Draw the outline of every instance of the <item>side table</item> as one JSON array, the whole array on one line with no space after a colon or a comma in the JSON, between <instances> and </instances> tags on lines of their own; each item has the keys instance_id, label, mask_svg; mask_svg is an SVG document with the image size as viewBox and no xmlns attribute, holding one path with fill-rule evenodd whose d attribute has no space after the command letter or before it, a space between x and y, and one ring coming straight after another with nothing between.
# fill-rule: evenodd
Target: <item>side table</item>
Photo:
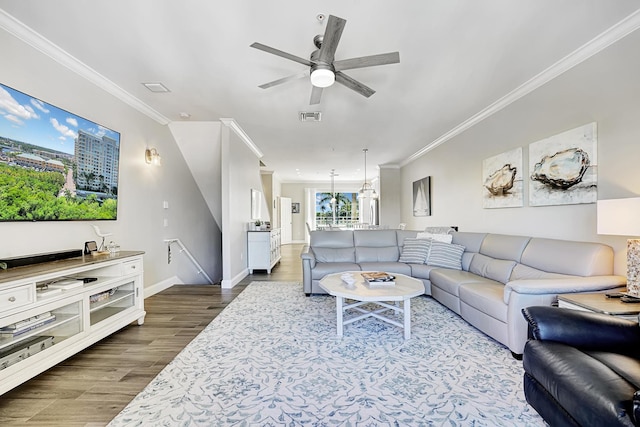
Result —
<instances>
[{"instance_id":1,"label":"side table","mask_svg":"<svg viewBox=\"0 0 640 427\"><path fill-rule=\"evenodd\" d=\"M640 313L640 303L622 303L619 298L607 298L604 293L574 293L572 294L564 294L558 295L558 306L561 308L567 308L606 314L631 320L638 322L638 316Z\"/></svg>"}]
</instances>

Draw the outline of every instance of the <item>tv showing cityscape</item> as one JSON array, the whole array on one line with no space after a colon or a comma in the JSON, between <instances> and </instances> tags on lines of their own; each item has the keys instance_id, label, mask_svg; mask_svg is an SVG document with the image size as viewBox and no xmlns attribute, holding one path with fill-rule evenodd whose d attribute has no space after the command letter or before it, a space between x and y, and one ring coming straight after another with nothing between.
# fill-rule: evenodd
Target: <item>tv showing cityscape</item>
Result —
<instances>
[{"instance_id":1,"label":"tv showing cityscape","mask_svg":"<svg viewBox=\"0 0 640 427\"><path fill-rule=\"evenodd\" d=\"M113 220L117 219L117 213L120 134L114 131L0 83L0 221Z\"/></svg>"}]
</instances>

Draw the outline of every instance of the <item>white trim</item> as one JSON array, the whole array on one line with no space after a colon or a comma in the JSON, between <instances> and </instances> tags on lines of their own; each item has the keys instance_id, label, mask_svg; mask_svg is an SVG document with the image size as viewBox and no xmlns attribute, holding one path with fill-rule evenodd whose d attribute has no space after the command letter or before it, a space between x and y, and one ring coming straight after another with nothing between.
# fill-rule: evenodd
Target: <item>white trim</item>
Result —
<instances>
[{"instance_id":1,"label":"white trim","mask_svg":"<svg viewBox=\"0 0 640 427\"><path fill-rule=\"evenodd\" d=\"M174 285L181 285L185 283L176 276L173 276L169 278L155 284L149 287L144 287L144 297L145 299L162 291L169 288Z\"/></svg>"},{"instance_id":2,"label":"white trim","mask_svg":"<svg viewBox=\"0 0 640 427\"><path fill-rule=\"evenodd\" d=\"M571 53L555 63L532 78L479 112L450 130L415 153L402 162L400 166L405 166L433 149L458 135L528 94L574 67L640 28L640 9L617 23Z\"/></svg>"},{"instance_id":3,"label":"white trim","mask_svg":"<svg viewBox=\"0 0 640 427\"><path fill-rule=\"evenodd\" d=\"M114 83L58 46L50 41L0 8L0 27L16 37L87 80L144 114L163 125L167 125L171 120L166 117Z\"/></svg>"},{"instance_id":4,"label":"white trim","mask_svg":"<svg viewBox=\"0 0 640 427\"><path fill-rule=\"evenodd\" d=\"M220 118L220 121L226 126L232 129L237 136L240 137L247 146L258 158L262 158L263 154L260 150L246 133L238 124L233 118Z\"/></svg>"},{"instance_id":5,"label":"white trim","mask_svg":"<svg viewBox=\"0 0 640 427\"><path fill-rule=\"evenodd\" d=\"M233 278L229 280L222 280L221 284L221 288L224 289L230 289L234 287L236 285L249 274L248 269L244 269Z\"/></svg>"}]
</instances>

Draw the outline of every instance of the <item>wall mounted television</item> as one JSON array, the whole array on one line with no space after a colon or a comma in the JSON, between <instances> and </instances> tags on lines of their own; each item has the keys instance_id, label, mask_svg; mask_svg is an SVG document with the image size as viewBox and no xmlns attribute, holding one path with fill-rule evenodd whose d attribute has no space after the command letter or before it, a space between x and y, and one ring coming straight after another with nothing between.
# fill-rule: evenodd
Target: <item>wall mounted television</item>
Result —
<instances>
[{"instance_id":1,"label":"wall mounted television","mask_svg":"<svg viewBox=\"0 0 640 427\"><path fill-rule=\"evenodd\" d=\"M117 220L120 133L112 130L0 83L0 221L61 221L84 220Z\"/></svg>"}]
</instances>

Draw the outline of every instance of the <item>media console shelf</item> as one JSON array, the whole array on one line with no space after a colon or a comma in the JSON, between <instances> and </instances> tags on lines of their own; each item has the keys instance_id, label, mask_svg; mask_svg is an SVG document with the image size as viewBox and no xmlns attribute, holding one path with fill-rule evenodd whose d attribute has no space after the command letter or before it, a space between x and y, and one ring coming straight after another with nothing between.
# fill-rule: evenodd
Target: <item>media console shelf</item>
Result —
<instances>
[{"instance_id":1,"label":"media console shelf","mask_svg":"<svg viewBox=\"0 0 640 427\"><path fill-rule=\"evenodd\" d=\"M86 256L0 270L0 395L4 393L133 322L143 325L145 315L143 291L143 252L131 251L97 256ZM97 279L85 283L82 278Z\"/></svg>"}]
</instances>

